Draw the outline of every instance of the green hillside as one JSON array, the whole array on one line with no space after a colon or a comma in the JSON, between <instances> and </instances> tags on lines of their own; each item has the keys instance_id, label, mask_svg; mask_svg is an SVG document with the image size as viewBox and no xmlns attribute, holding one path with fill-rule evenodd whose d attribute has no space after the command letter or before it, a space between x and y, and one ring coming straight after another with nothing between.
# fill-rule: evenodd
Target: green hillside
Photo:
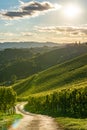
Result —
<instances>
[{"instance_id":1,"label":"green hillside","mask_svg":"<svg viewBox=\"0 0 87 130\"><path fill-rule=\"evenodd\" d=\"M44 92L48 92L48 90L54 90L59 88L75 86L76 83L76 86L80 85L81 83L85 85L86 85L87 73L87 54L86 54L84 55L83 55L74 59L61 64L55 66L50 68L49 69L42 72L36 74L24 80L22 80L18 83L13 86L14 90L16 90L17 94L20 96L25 97L31 95L29 94L34 94Z\"/></svg>"},{"instance_id":2,"label":"green hillside","mask_svg":"<svg viewBox=\"0 0 87 130\"><path fill-rule=\"evenodd\" d=\"M70 46L68 45L63 48L59 49L55 49L51 51L41 54L41 53L35 55L31 54L34 52L32 51L28 52L28 49L27 51L22 50L18 52L18 50L14 50L14 51L13 53L11 49L10 51L10 55L14 53L14 55L16 51L18 53L10 58L12 59L9 59L8 50L6 52L7 58L5 58L5 62L0 69L0 82L4 82L7 81L7 82L11 81L11 77L15 74L18 80L24 78L25 78L34 74L38 72L40 72L53 66L54 65L56 65L62 63L66 61L74 58L81 55L86 53L87 51L87 46L85 45L72 45ZM1 60L1 64L4 61L3 56L4 55L0 55L2 56ZM6 61L10 60L10 62L8 62ZM4 52L3 54L5 55ZM22 53L23 51L23 55ZM35 53L35 50L34 51ZM39 51L40 53L40 50ZM41 51L42 53L42 50Z\"/></svg>"},{"instance_id":3,"label":"green hillside","mask_svg":"<svg viewBox=\"0 0 87 130\"><path fill-rule=\"evenodd\" d=\"M37 47L28 49L26 48L15 49L17 48L10 49L10 48L4 50L0 50L0 82L6 81L10 81L11 80L11 76L16 75L17 75L18 79L20 78L18 77L23 78L23 76L27 76L27 74L24 70L23 72L24 69L22 68L27 68L28 74L29 75L33 74L33 68L35 72L36 72L35 70L35 66L33 67L33 61L29 60L32 59L34 57L36 57L41 54L43 54L50 51L60 48L62 48L62 46L60 47L49 47L46 46L42 47ZM31 73L30 71L31 69Z\"/></svg>"}]
</instances>

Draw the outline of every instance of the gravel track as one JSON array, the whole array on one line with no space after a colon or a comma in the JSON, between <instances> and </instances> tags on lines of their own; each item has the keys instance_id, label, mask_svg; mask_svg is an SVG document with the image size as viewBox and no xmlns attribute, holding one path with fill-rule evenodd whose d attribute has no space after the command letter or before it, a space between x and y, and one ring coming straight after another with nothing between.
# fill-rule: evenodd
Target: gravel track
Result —
<instances>
[{"instance_id":1,"label":"gravel track","mask_svg":"<svg viewBox=\"0 0 87 130\"><path fill-rule=\"evenodd\" d=\"M35 114L30 113L23 110L24 103L21 104L16 106L16 112L23 115L23 118L19 121L17 125L14 125L14 124L11 126L10 127L8 130L62 130L55 121L54 118L52 118L48 116L43 115Z\"/></svg>"}]
</instances>

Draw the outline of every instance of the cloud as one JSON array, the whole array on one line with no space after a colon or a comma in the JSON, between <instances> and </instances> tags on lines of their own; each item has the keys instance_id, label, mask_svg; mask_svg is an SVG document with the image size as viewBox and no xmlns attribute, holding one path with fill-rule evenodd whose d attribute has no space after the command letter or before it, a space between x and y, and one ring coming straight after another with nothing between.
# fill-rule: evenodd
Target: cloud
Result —
<instances>
[{"instance_id":1,"label":"cloud","mask_svg":"<svg viewBox=\"0 0 87 130\"><path fill-rule=\"evenodd\" d=\"M3 11L0 13L0 17L1 16L6 19L15 19L19 18L17 19L28 17L33 17L38 15L43 12L47 12L51 10L56 9L56 8L55 4L53 4L49 2L45 1L47 2L36 2L32 1L34 2L29 2L25 3L19 0L20 4L20 5L18 10L10 11Z\"/></svg>"},{"instance_id":2,"label":"cloud","mask_svg":"<svg viewBox=\"0 0 87 130\"><path fill-rule=\"evenodd\" d=\"M5 26L13 26L13 23L9 22L7 22L6 21Z\"/></svg>"},{"instance_id":3,"label":"cloud","mask_svg":"<svg viewBox=\"0 0 87 130\"><path fill-rule=\"evenodd\" d=\"M20 0L17 1L22 5L23 3L24 5L24 2Z\"/></svg>"},{"instance_id":4,"label":"cloud","mask_svg":"<svg viewBox=\"0 0 87 130\"><path fill-rule=\"evenodd\" d=\"M23 36L27 36L25 37L30 36L34 35L30 32L22 32L21 35Z\"/></svg>"},{"instance_id":5,"label":"cloud","mask_svg":"<svg viewBox=\"0 0 87 130\"><path fill-rule=\"evenodd\" d=\"M0 32L0 36L9 37L19 36L26 37L36 35L30 32L24 32L18 33L6 32Z\"/></svg>"},{"instance_id":6,"label":"cloud","mask_svg":"<svg viewBox=\"0 0 87 130\"><path fill-rule=\"evenodd\" d=\"M77 35L82 36L87 36L87 26L81 27L80 25L79 27L73 26L51 26L47 27L35 27L37 31L38 30L40 32L47 32L52 33L53 32L54 33L61 34L69 36L79 36Z\"/></svg>"},{"instance_id":7,"label":"cloud","mask_svg":"<svg viewBox=\"0 0 87 130\"><path fill-rule=\"evenodd\" d=\"M10 37L16 35L14 33L8 32L2 32L4 33L0 32L0 36L4 36L8 37L6 36Z\"/></svg>"}]
</instances>

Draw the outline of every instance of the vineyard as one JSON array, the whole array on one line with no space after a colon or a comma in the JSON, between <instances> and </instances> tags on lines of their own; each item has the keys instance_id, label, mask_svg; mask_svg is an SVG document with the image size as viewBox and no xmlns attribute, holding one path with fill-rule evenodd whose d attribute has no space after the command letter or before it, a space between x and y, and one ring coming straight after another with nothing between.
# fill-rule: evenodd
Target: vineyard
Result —
<instances>
[{"instance_id":1,"label":"vineyard","mask_svg":"<svg viewBox=\"0 0 87 130\"><path fill-rule=\"evenodd\" d=\"M58 90L50 94L42 96L40 95L32 97L29 97L28 103L25 107L26 110L37 113L41 113L50 114L50 113L57 116L57 115L61 115L60 114L64 116L65 115L75 117L87 117L87 108L86 110L87 106L87 87L85 84L85 87L79 86L81 87L72 87L64 89ZM85 83L86 85L87 81L85 81Z\"/></svg>"},{"instance_id":2,"label":"vineyard","mask_svg":"<svg viewBox=\"0 0 87 130\"><path fill-rule=\"evenodd\" d=\"M20 81L17 83L13 85L13 89L17 92L19 101L28 100L28 104L25 107L25 109L32 112L46 114L59 116L60 115L65 115L75 117L87 117L87 109L86 111L87 105L87 54L85 54L80 56L65 62L52 67L46 70L33 75L25 79Z\"/></svg>"},{"instance_id":3,"label":"vineyard","mask_svg":"<svg viewBox=\"0 0 87 130\"><path fill-rule=\"evenodd\" d=\"M87 54L86 54L84 55L83 55L74 59L70 60L66 62L52 67L46 70L39 73L33 75L25 79L18 82L13 85L13 89L17 92L18 97L20 97L20 99L24 97L28 97L29 95L41 93L48 93L48 92L53 90L58 89L69 87L73 84L77 83L77 82L82 80L86 78L87 76Z\"/></svg>"}]
</instances>

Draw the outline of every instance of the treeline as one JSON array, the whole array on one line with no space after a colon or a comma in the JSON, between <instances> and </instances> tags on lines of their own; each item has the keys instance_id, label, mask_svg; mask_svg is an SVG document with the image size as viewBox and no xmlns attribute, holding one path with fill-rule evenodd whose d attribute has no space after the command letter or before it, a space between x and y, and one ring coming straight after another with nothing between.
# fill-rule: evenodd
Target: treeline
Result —
<instances>
[{"instance_id":1,"label":"treeline","mask_svg":"<svg viewBox=\"0 0 87 130\"><path fill-rule=\"evenodd\" d=\"M15 112L15 108L16 96L16 92L10 87L0 87L0 112L4 113L13 114Z\"/></svg>"},{"instance_id":2,"label":"treeline","mask_svg":"<svg viewBox=\"0 0 87 130\"><path fill-rule=\"evenodd\" d=\"M48 113L53 113L53 115L57 115L59 114L75 117L87 117L87 87L83 87L79 88L73 88L65 89L58 91L57 91L52 94L51 94L45 96L35 97L30 97L28 103L25 107L25 109L32 112L41 113L50 114Z\"/></svg>"}]
</instances>

